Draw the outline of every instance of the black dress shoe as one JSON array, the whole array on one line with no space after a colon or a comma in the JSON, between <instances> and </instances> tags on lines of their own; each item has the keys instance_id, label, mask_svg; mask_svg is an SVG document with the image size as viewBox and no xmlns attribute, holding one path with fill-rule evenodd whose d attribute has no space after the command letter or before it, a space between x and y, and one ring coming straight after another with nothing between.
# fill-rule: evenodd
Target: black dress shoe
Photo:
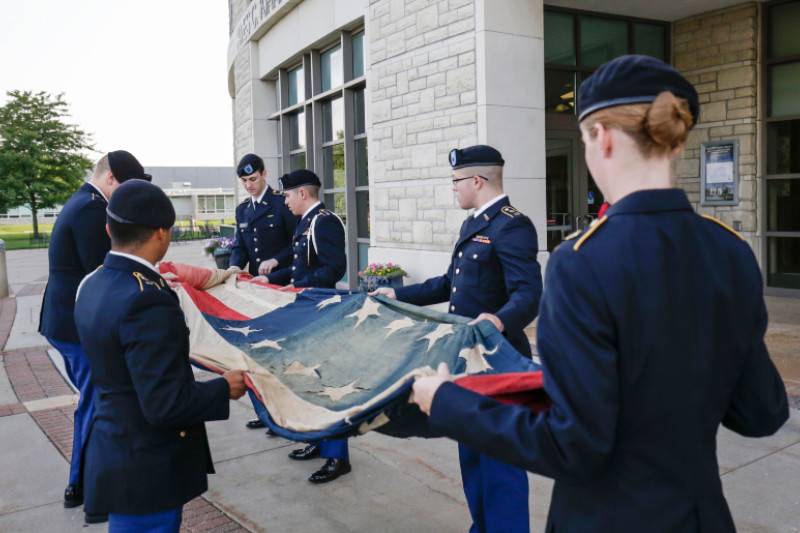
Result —
<instances>
[{"instance_id":1,"label":"black dress shoe","mask_svg":"<svg viewBox=\"0 0 800 533\"><path fill-rule=\"evenodd\" d=\"M306 460L314 458L319 456L320 452L318 444L310 444L304 448L294 450L288 454L289 458L295 460Z\"/></svg>"},{"instance_id":2,"label":"black dress shoe","mask_svg":"<svg viewBox=\"0 0 800 533\"><path fill-rule=\"evenodd\" d=\"M263 428L266 426L265 425L260 419L256 418L251 420L246 423L246 427L249 429L258 429Z\"/></svg>"},{"instance_id":3,"label":"black dress shoe","mask_svg":"<svg viewBox=\"0 0 800 533\"><path fill-rule=\"evenodd\" d=\"M271 428L267 427L265 432L267 436L271 437L275 437L278 436Z\"/></svg>"},{"instance_id":4,"label":"black dress shoe","mask_svg":"<svg viewBox=\"0 0 800 533\"><path fill-rule=\"evenodd\" d=\"M335 458L329 458L323 466L322 468L312 474L308 479L312 483L319 484L332 481L343 475L348 474L351 470L351 466L348 460Z\"/></svg>"},{"instance_id":5,"label":"black dress shoe","mask_svg":"<svg viewBox=\"0 0 800 533\"><path fill-rule=\"evenodd\" d=\"M84 513L84 518L85 524L97 524L104 523L108 521L108 514L104 513L89 513Z\"/></svg>"},{"instance_id":6,"label":"black dress shoe","mask_svg":"<svg viewBox=\"0 0 800 533\"><path fill-rule=\"evenodd\" d=\"M81 489L76 485L68 485L64 492L64 503L63 501L64 508L72 508L77 507L83 504L83 497Z\"/></svg>"}]
</instances>

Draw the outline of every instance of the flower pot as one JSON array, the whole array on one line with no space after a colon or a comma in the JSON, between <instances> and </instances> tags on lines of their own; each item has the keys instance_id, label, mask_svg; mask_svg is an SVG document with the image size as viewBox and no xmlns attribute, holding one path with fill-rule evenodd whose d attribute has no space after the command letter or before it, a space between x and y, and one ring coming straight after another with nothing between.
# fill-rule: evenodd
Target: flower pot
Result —
<instances>
[{"instance_id":1,"label":"flower pot","mask_svg":"<svg viewBox=\"0 0 800 533\"><path fill-rule=\"evenodd\" d=\"M231 250L227 249L218 249L214 251L213 256L218 269L225 269L229 268L230 264Z\"/></svg>"},{"instance_id":2,"label":"flower pot","mask_svg":"<svg viewBox=\"0 0 800 533\"><path fill-rule=\"evenodd\" d=\"M374 275L359 276L359 289L364 292L370 292L378 288L383 287L398 288L403 286L403 275L391 276L392 277Z\"/></svg>"}]
</instances>

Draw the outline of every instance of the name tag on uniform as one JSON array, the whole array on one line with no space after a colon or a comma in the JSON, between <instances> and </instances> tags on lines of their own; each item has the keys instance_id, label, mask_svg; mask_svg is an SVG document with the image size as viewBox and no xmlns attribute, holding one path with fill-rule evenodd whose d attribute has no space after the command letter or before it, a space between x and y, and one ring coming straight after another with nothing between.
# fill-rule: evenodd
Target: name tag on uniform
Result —
<instances>
[{"instance_id":1,"label":"name tag on uniform","mask_svg":"<svg viewBox=\"0 0 800 533\"><path fill-rule=\"evenodd\" d=\"M248 227L248 223L244 222L245 223L240 223L239 226L240 229L246 229Z\"/></svg>"},{"instance_id":2,"label":"name tag on uniform","mask_svg":"<svg viewBox=\"0 0 800 533\"><path fill-rule=\"evenodd\" d=\"M477 235L471 239L474 242L478 242L484 244L490 244L492 240L485 236Z\"/></svg>"}]
</instances>

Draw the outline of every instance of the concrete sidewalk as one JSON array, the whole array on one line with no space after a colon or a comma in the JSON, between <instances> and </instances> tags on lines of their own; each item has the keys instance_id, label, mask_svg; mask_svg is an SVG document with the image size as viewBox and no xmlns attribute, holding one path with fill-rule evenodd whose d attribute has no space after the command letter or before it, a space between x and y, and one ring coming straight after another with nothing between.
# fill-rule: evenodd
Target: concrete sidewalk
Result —
<instances>
[{"instance_id":1,"label":"concrete sidewalk","mask_svg":"<svg viewBox=\"0 0 800 533\"><path fill-rule=\"evenodd\" d=\"M285 456L296 444L243 428L246 420L253 417L253 408L244 401L232 402L230 420L207 424L217 474L210 477L210 489L204 497L186 506L184 531L355 532L466 532L470 522L462 491L455 443L449 440L395 439L373 433L351 440L352 473L330 484L313 487L305 478L322 463L320 459L298 464ZM8 265L14 297L0 301L0 435L0 531L104 531L106 526L83 527L81 510L64 510L61 503L71 442L71 413L74 397L48 355L46 343L36 332L41 295L47 275L46 254L38 250L8 252ZM718 440L720 467L725 492L740 532L800 532L800 501L797 490L800 474L800 405L795 404L790 422L775 436L765 439L746 439L721 429ZM793 396L800 396L800 300L769 299L772 322L767 341ZM531 476L532 531L543 531L552 483L543 477ZM200 243L173 246L169 259L205 265Z\"/></svg>"}]
</instances>

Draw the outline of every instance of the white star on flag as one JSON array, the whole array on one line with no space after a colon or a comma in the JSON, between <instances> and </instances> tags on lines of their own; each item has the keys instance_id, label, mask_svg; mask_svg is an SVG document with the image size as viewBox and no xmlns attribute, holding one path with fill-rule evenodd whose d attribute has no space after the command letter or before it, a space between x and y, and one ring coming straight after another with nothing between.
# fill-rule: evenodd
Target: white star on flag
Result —
<instances>
[{"instance_id":1,"label":"white star on flag","mask_svg":"<svg viewBox=\"0 0 800 533\"><path fill-rule=\"evenodd\" d=\"M387 338L396 331L414 326L414 321L409 317L405 317L405 318L393 321L389 325L384 328L390 330L387 334L385 338Z\"/></svg>"},{"instance_id":2,"label":"white star on flag","mask_svg":"<svg viewBox=\"0 0 800 533\"><path fill-rule=\"evenodd\" d=\"M251 343L251 348L255 349L260 348L269 348L277 350L282 350L282 348L279 344L280 342L285 340L285 338L274 340L266 339L256 343Z\"/></svg>"},{"instance_id":3,"label":"white star on flag","mask_svg":"<svg viewBox=\"0 0 800 533\"><path fill-rule=\"evenodd\" d=\"M316 393L322 396L328 396L332 400L336 402L340 401L344 397L348 395L364 389L360 387L356 387L357 380L345 386L341 387L324 387L323 391Z\"/></svg>"},{"instance_id":4,"label":"white star on flag","mask_svg":"<svg viewBox=\"0 0 800 533\"><path fill-rule=\"evenodd\" d=\"M498 351L499 345L490 351L486 349L484 345L479 343L471 347L463 348L459 353L459 358L464 359L466 363L466 373L471 374L493 369L484 356L487 355L493 355Z\"/></svg>"},{"instance_id":5,"label":"white star on flag","mask_svg":"<svg viewBox=\"0 0 800 533\"><path fill-rule=\"evenodd\" d=\"M380 303L367 296L360 310L345 317L347 318L352 317L358 318L354 328L355 329L370 316L379 316L379 311Z\"/></svg>"},{"instance_id":6,"label":"white star on flag","mask_svg":"<svg viewBox=\"0 0 800 533\"><path fill-rule=\"evenodd\" d=\"M423 336L419 340L427 339L429 342L428 347L426 351L429 351L436 341L446 336L454 333L454 329L452 324L440 324L437 328L427 335Z\"/></svg>"},{"instance_id":7,"label":"white star on flag","mask_svg":"<svg viewBox=\"0 0 800 533\"><path fill-rule=\"evenodd\" d=\"M315 365L311 367L307 367L302 363L298 361L294 361L288 365L284 371L284 375L301 375L310 377L319 378L320 376L317 370L320 366L320 364Z\"/></svg>"},{"instance_id":8,"label":"white star on flag","mask_svg":"<svg viewBox=\"0 0 800 533\"><path fill-rule=\"evenodd\" d=\"M236 332L243 334L246 338L251 333L260 332L260 329L252 329L248 326L242 327L237 327L227 326L223 328L220 328L224 330Z\"/></svg>"},{"instance_id":9,"label":"white star on flag","mask_svg":"<svg viewBox=\"0 0 800 533\"><path fill-rule=\"evenodd\" d=\"M336 295L321 302L316 306L319 311L330 305L342 302L341 295Z\"/></svg>"}]
</instances>

